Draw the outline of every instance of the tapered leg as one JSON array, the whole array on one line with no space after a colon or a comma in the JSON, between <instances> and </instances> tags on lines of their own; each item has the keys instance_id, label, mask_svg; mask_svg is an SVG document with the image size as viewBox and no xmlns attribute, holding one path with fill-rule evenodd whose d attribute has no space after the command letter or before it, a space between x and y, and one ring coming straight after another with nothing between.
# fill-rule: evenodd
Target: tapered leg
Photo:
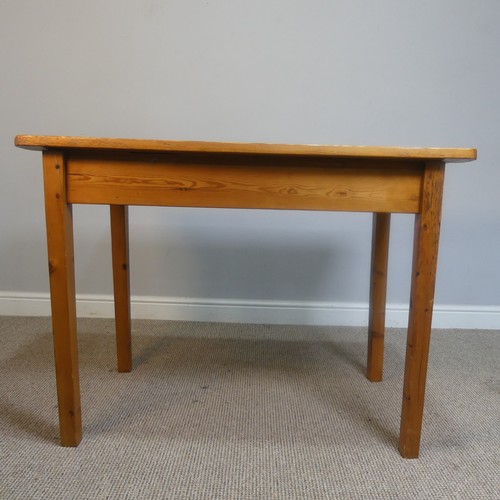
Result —
<instances>
[{"instance_id":1,"label":"tapered leg","mask_svg":"<svg viewBox=\"0 0 500 500\"><path fill-rule=\"evenodd\" d=\"M81 417L76 324L76 307L74 271L72 208L66 201L65 178L65 161L62 153L47 151L43 156L45 203L49 268L53 334L61 444L65 446L77 446L81 439L82 432Z\"/></svg>"},{"instance_id":2,"label":"tapered leg","mask_svg":"<svg viewBox=\"0 0 500 500\"><path fill-rule=\"evenodd\" d=\"M132 368L131 337L130 302L129 269L128 232L128 207L120 205L110 205L111 226L114 297L118 372L130 372Z\"/></svg>"},{"instance_id":3,"label":"tapered leg","mask_svg":"<svg viewBox=\"0 0 500 500\"><path fill-rule=\"evenodd\" d=\"M415 222L414 242L409 322L407 337L406 360L404 382L399 448L401 455L406 458L417 458L419 452L430 338L439 237L444 171L444 162L429 162L425 168L422 192L421 212L416 215Z\"/></svg>"},{"instance_id":4,"label":"tapered leg","mask_svg":"<svg viewBox=\"0 0 500 500\"><path fill-rule=\"evenodd\" d=\"M368 336L367 377L371 382L381 381L383 376L384 339L385 321L387 274L388 259L390 224L390 213L373 213L372 245L369 319Z\"/></svg>"}]
</instances>

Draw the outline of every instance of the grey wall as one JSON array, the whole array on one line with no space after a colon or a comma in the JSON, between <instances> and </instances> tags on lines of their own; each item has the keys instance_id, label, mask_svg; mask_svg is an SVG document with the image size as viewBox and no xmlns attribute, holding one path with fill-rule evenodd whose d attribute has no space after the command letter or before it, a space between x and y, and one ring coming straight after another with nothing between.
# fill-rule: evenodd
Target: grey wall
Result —
<instances>
[{"instance_id":1,"label":"grey wall","mask_svg":"<svg viewBox=\"0 0 500 500\"><path fill-rule=\"evenodd\" d=\"M496 0L429 0L331 1L140 0L70 2L61 0L3 0L0 6L0 162L2 176L0 206L0 292L46 292L48 288L40 154L13 148L13 136L18 133L263 142L478 147L478 162L450 165L447 171L436 304L500 306L500 166L500 3ZM131 211L131 241L133 294L219 298L363 302L367 300L371 215L353 214L137 208ZM75 207L78 293L111 293L107 207ZM388 301L402 304L408 299L412 217L403 215L393 218Z\"/></svg>"}]
</instances>

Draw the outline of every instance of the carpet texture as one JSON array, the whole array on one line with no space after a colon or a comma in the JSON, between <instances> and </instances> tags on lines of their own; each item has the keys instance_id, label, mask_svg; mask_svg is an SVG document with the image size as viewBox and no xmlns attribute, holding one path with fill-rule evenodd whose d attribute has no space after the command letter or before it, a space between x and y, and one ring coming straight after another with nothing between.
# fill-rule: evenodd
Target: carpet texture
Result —
<instances>
[{"instance_id":1,"label":"carpet texture","mask_svg":"<svg viewBox=\"0 0 500 500\"><path fill-rule=\"evenodd\" d=\"M384 382L371 384L365 377L366 328L222 324L156 321L133 321L134 370L127 374L117 374L112 320L80 319L78 325L84 437L77 449L59 447L55 385L50 318L0 317L0 499L130 499L143 498L190 499L270 499L443 498L500 499L500 331L437 330L433 331L420 459L402 460L397 450L404 364L405 331L393 328L387 332Z\"/></svg>"}]
</instances>

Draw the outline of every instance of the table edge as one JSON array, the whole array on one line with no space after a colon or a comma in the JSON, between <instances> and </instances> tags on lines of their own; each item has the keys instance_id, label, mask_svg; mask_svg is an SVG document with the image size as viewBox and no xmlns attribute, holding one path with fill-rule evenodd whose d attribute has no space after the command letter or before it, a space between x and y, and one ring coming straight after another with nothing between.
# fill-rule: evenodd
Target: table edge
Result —
<instances>
[{"instance_id":1,"label":"table edge","mask_svg":"<svg viewBox=\"0 0 500 500\"><path fill-rule=\"evenodd\" d=\"M193 152L211 154L275 155L337 157L394 159L443 160L448 162L471 161L477 159L477 150L473 148L456 148L380 146L325 145L317 144L284 144L190 141L177 141L146 139L103 138L94 137L60 136L16 135L14 142L15 146L25 149L41 151L52 149L105 150L114 150L144 152L170 152L185 153Z\"/></svg>"}]
</instances>

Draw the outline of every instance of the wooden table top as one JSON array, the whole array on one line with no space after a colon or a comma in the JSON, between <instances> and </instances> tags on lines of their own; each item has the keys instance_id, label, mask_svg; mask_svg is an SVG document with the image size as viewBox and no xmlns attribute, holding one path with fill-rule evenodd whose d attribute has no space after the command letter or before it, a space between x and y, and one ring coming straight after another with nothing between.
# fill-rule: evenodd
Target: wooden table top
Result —
<instances>
[{"instance_id":1,"label":"wooden table top","mask_svg":"<svg viewBox=\"0 0 500 500\"><path fill-rule=\"evenodd\" d=\"M180 141L137 139L105 138L60 136L17 135L15 139L15 145L22 148L36 150L63 149L71 149L131 151L156 153L161 152L190 152L220 154L266 155L309 156L326 157L355 158L405 159L418 160L443 160L447 162L456 162L476 160L477 152L475 148L435 148L407 147L358 146L340 145L322 145L312 144L302 145L255 143L211 142L195 141Z\"/></svg>"}]
</instances>

